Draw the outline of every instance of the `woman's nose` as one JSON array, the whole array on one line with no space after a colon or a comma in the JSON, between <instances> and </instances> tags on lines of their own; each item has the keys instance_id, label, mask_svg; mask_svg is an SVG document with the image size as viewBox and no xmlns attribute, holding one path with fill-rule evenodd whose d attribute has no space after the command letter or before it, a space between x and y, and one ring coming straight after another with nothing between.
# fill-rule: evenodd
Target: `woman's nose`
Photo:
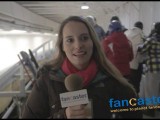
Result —
<instances>
[{"instance_id":1,"label":"woman's nose","mask_svg":"<svg viewBox=\"0 0 160 120\"><path fill-rule=\"evenodd\" d=\"M75 40L74 46L76 49L80 49L82 46L82 42L81 44L80 40Z\"/></svg>"}]
</instances>

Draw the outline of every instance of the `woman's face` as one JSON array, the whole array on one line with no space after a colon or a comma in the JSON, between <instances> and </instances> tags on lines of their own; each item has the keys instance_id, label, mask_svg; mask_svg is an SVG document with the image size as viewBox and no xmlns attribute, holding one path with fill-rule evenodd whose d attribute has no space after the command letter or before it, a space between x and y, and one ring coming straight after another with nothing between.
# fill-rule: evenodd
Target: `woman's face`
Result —
<instances>
[{"instance_id":1,"label":"woman's face","mask_svg":"<svg viewBox=\"0 0 160 120\"><path fill-rule=\"evenodd\" d=\"M90 36L89 32L87 28L84 23L74 21L70 21L64 26L63 33L63 50L65 53L70 62L78 69L81 70L87 67L89 63L90 59L92 55L93 49L93 43Z\"/></svg>"}]
</instances>

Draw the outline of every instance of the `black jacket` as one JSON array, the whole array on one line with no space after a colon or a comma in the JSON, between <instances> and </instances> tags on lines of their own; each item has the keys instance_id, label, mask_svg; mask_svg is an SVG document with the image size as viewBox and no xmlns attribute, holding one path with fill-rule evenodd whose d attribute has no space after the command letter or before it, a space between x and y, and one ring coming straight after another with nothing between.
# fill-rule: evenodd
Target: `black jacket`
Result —
<instances>
[{"instance_id":1,"label":"black jacket","mask_svg":"<svg viewBox=\"0 0 160 120\"><path fill-rule=\"evenodd\" d=\"M66 118L65 112L65 108L61 108L60 99L59 94L62 93L67 92L67 91L64 84L64 80L66 76L60 69L58 70L53 70L51 66L46 66L39 70L38 74L38 78L35 83L31 93L29 96L24 108L22 118ZM89 99L91 99L93 103L93 118L110 118L114 117L119 118L142 118L142 114L141 111L131 112L132 111L124 112L114 112L116 113L111 112L111 108L109 102L109 101L112 97L115 100L130 99L136 97L137 97L134 93L132 89L123 85L110 76L107 75L102 72L98 72L94 80L91 81L85 89L87 89ZM114 103L113 101L112 109L128 109L127 107L119 108L113 108Z\"/></svg>"}]
</instances>

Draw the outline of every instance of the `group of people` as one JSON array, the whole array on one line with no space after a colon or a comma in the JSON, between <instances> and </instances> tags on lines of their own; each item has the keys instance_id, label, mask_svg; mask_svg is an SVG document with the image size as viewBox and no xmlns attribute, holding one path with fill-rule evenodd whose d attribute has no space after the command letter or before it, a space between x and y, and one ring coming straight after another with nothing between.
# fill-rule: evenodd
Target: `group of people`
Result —
<instances>
[{"instance_id":1,"label":"group of people","mask_svg":"<svg viewBox=\"0 0 160 120\"><path fill-rule=\"evenodd\" d=\"M159 80L160 76L160 22L155 22L154 27L149 35L150 36L145 37L143 33L143 23L140 21L135 22L134 26L132 29L126 30L122 29L124 28L121 24L117 18L115 19L117 20L113 20L109 26L108 31L107 37L103 40L102 46L104 47L106 54L107 58L119 69L123 76L127 78L129 83L131 83L134 87L140 98L151 98L154 96L159 97L160 95L160 84ZM146 114L149 115L153 116L155 115L154 111L156 110L154 108L153 110L149 110L150 112ZM133 56L131 59L132 53L130 49L134 50L133 51ZM142 81L142 72L145 76ZM127 76L126 75L124 71L128 71ZM131 43L130 45L127 45L128 42ZM119 52L123 50L124 49L126 49L122 52ZM121 49L119 48L122 47Z\"/></svg>"},{"instance_id":2,"label":"group of people","mask_svg":"<svg viewBox=\"0 0 160 120\"><path fill-rule=\"evenodd\" d=\"M127 105L120 106L120 101L127 100L129 101L132 98L139 98L137 85L137 81L141 77L136 73L139 73L139 65L137 61L137 45L144 41L135 41L135 43L132 42L133 34L128 31L124 28L118 20L112 19L108 31L107 36L102 28L95 23L96 19L90 17L86 18L78 16L70 16L61 24L56 45L57 49L57 54L51 61L40 68L37 73L37 77L31 92L25 104L22 116L22 118L64 118L68 119L73 118L88 118L88 116L92 116L92 118L142 118L142 111L138 110L134 111L112 112L112 110L121 109L129 109L129 107L135 108L139 106L131 104ZM76 74L80 76L83 80L83 85L82 89L86 89L88 93L88 97L92 102L92 106L90 111L92 111L92 115L88 115L88 110L85 104L79 105L62 108L59 95L62 93L68 92L65 86L64 81L66 77L71 74ZM147 41L140 47L138 47L138 51L142 53L149 48L148 43L152 44L156 44L155 47L160 45L154 42L158 42L159 33L158 32L151 38L151 42ZM136 33L140 32L137 37L142 37L142 33L143 25L139 22L137 22L132 30ZM153 66L151 70L155 71L160 69ZM157 79L160 74L156 74ZM111 104L111 99L115 101ZM131 71L129 70L131 65ZM130 74L133 72L133 75ZM154 63L156 62L152 60Z\"/></svg>"}]
</instances>

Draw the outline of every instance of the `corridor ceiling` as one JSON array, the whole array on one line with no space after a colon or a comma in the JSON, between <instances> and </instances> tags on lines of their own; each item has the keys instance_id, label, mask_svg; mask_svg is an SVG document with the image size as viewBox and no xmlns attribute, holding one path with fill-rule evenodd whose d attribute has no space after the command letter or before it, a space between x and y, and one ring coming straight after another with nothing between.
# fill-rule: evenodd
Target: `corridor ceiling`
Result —
<instances>
[{"instance_id":1,"label":"corridor ceiling","mask_svg":"<svg viewBox=\"0 0 160 120\"><path fill-rule=\"evenodd\" d=\"M122 5L129 3L124 1L123 2L119 1L121 2L101 1L94 2L90 1L80 1L76 2L70 1L59 1L61 2L53 1L17 1L15 2L26 8L32 12L36 13L37 14L55 22L60 23L66 18L69 16L73 15L86 16L91 15L96 17L103 16L107 16L108 13L114 13L118 8L124 6ZM89 7L90 8L86 10L82 10L81 7L83 5L88 5Z\"/></svg>"}]
</instances>

